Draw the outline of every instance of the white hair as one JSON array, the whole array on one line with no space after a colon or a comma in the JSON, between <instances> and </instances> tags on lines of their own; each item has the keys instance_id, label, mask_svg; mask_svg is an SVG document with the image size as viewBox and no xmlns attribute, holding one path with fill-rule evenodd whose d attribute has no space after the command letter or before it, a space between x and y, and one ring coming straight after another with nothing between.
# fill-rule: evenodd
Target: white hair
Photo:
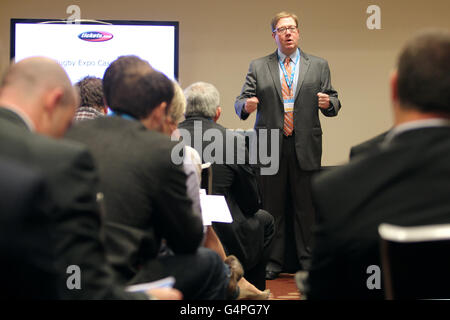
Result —
<instances>
[{"instance_id":1,"label":"white hair","mask_svg":"<svg viewBox=\"0 0 450 320\"><path fill-rule=\"evenodd\" d=\"M197 82L192 84L183 91L185 95L187 104L186 107L186 116L204 116L210 118L214 118L216 114L217 107L219 106L220 100L220 96L218 91L215 86L211 84L203 82Z\"/></svg>"}]
</instances>

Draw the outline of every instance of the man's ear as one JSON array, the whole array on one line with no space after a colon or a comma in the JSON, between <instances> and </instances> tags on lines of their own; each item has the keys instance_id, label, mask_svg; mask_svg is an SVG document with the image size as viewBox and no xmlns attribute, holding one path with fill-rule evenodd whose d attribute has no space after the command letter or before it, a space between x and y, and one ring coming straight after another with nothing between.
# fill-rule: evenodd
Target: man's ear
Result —
<instances>
[{"instance_id":1,"label":"man's ear","mask_svg":"<svg viewBox=\"0 0 450 320\"><path fill-rule=\"evenodd\" d=\"M165 102L163 102L155 108L154 112L156 112L156 120L161 121L159 122L164 121L164 120L167 115L166 111L167 107L167 103Z\"/></svg>"},{"instance_id":2,"label":"man's ear","mask_svg":"<svg viewBox=\"0 0 450 320\"><path fill-rule=\"evenodd\" d=\"M215 121L213 122L217 122L220 117L221 113L221 108L219 105L216 109L216 113L213 120Z\"/></svg>"},{"instance_id":3,"label":"man's ear","mask_svg":"<svg viewBox=\"0 0 450 320\"><path fill-rule=\"evenodd\" d=\"M52 136L53 132L54 118L55 112L58 108L62 101L64 93L61 88L50 89L45 91L41 97L39 106L39 110L36 115L36 119L35 123L37 132L50 136Z\"/></svg>"},{"instance_id":4,"label":"man's ear","mask_svg":"<svg viewBox=\"0 0 450 320\"><path fill-rule=\"evenodd\" d=\"M107 103L106 99L103 95L103 106L105 106L101 109L103 109L103 112L106 116L108 113L108 111L109 107Z\"/></svg>"},{"instance_id":5,"label":"man's ear","mask_svg":"<svg viewBox=\"0 0 450 320\"><path fill-rule=\"evenodd\" d=\"M55 88L55 89L48 91L48 92L44 97L44 111L50 114L52 114L56 108L60 105L63 99L64 93L63 89L59 88Z\"/></svg>"},{"instance_id":6,"label":"man's ear","mask_svg":"<svg viewBox=\"0 0 450 320\"><path fill-rule=\"evenodd\" d=\"M395 70L391 73L390 78L390 94L392 110L394 118L394 124L398 124L403 120L401 120L403 116L402 107L401 109L400 104L398 92L398 72L399 71Z\"/></svg>"},{"instance_id":7,"label":"man's ear","mask_svg":"<svg viewBox=\"0 0 450 320\"><path fill-rule=\"evenodd\" d=\"M153 110L147 117L140 120L144 125L147 129L155 130L159 131L163 126L165 122L165 118L167 117L166 112L167 104L166 102L162 102L162 103L153 109Z\"/></svg>"},{"instance_id":8,"label":"man's ear","mask_svg":"<svg viewBox=\"0 0 450 320\"><path fill-rule=\"evenodd\" d=\"M398 72L399 71L395 70L391 73L390 78L390 87L391 97L391 101L393 104L397 104L399 99L398 96Z\"/></svg>"}]
</instances>

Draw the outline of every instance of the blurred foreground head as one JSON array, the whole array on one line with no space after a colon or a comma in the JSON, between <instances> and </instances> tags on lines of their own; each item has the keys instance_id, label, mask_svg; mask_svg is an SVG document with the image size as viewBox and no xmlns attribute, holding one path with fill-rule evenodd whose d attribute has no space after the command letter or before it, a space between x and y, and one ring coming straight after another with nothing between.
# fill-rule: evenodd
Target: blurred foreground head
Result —
<instances>
[{"instance_id":1,"label":"blurred foreground head","mask_svg":"<svg viewBox=\"0 0 450 320\"><path fill-rule=\"evenodd\" d=\"M394 105L394 109L397 108L396 112L409 111L441 117L450 117L450 32L447 30L427 30L420 33L407 42L400 54L396 71L391 77L392 98Z\"/></svg>"}]
</instances>

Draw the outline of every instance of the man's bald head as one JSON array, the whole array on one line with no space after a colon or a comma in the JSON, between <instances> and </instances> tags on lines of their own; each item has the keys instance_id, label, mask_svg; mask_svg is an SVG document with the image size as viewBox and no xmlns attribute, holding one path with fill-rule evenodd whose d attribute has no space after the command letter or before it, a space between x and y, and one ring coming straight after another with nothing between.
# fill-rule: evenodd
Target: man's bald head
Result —
<instances>
[{"instance_id":1,"label":"man's bald head","mask_svg":"<svg viewBox=\"0 0 450 320\"><path fill-rule=\"evenodd\" d=\"M78 97L64 69L54 60L43 57L32 57L20 61L11 65L6 72L0 87L0 103L4 106L14 109L18 109L24 114L26 114L33 123L37 132L56 137L61 136L70 124L78 102Z\"/></svg>"},{"instance_id":2,"label":"man's bald head","mask_svg":"<svg viewBox=\"0 0 450 320\"><path fill-rule=\"evenodd\" d=\"M71 103L75 97L74 89L64 69L55 61L51 59L43 57L31 57L11 65L9 69L7 70L2 82L1 88L13 87L20 90L23 94L24 98L29 99L33 99L44 90L59 88L64 92L62 104L65 105Z\"/></svg>"}]
</instances>

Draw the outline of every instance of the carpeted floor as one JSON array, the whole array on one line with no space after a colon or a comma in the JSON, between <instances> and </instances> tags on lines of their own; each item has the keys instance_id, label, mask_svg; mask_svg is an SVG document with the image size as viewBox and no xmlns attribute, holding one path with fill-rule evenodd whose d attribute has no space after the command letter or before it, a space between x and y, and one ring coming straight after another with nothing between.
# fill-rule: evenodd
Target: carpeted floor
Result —
<instances>
[{"instance_id":1,"label":"carpeted floor","mask_svg":"<svg viewBox=\"0 0 450 320\"><path fill-rule=\"evenodd\" d=\"M277 279L273 280L266 280L266 288L271 290L271 296L270 300L300 300L300 295L297 289L296 283L294 278L295 274L281 273Z\"/></svg>"}]
</instances>

